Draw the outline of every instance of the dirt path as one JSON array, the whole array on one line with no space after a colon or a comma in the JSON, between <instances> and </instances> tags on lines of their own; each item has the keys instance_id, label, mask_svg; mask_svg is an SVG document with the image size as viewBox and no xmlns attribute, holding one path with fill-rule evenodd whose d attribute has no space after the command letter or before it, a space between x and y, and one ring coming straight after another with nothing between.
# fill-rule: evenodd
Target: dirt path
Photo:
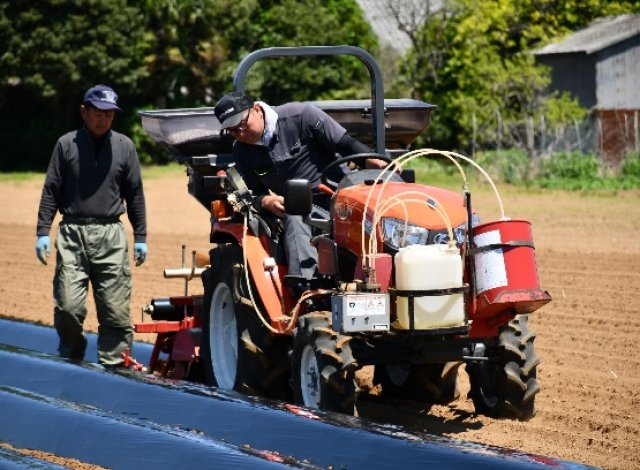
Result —
<instances>
[{"instance_id":1,"label":"dirt path","mask_svg":"<svg viewBox=\"0 0 640 470\"><path fill-rule=\"evenodd\" d=\"M507 216L530 220L533 225L541 286L550 292L554 301L532 316L531 326L537 332L536 347L542 361L537 373L543 388L537 399L538 416L526 423L496 420L474 415L471 401L463 397L451 406L435 406L428 410L407 407L390 409L367 402L362 413L365 417L400 423L413 429L560 458L609 469L640 469L640 361L635 343L640 337L637 293L640 287L640 192L624 193L613 196L585 196L561 192L521 191L510 189L502 193ZM0 222L0 315L51 324L53 264L42 267L35 257L35 225L42 178L35 178L24 182L0 183L0 198L3 216ZM162 279L162 269L181 266L181 244L186 244L188 250L208 251L209 218L205 209L187 193L185 176L181 173L145 180L149 223L149 259L142 267L133 268L134 280L132 311L134 321L140 318L140 309L155 296L178 295L184 292L184 281ZM494 196L483 187L474 193L475 206L486 222L499 216ZM91 303L86 327L94 331L97 327L94 306ZM189 285L190 293L202 293L201 283L194 281ZM467 388L464 372L460 377Z\"/></svg>"}]
</instances>

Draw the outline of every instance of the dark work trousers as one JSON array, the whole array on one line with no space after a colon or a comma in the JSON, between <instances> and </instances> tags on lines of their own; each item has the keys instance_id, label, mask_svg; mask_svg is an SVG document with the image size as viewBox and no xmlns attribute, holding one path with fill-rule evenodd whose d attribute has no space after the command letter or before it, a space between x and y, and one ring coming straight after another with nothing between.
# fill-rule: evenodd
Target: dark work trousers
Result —
<instances>
[{"instance_id":1,"label":"dark work trousers","mask_svg":"<svg viewBox=\"0 0 640 470\"><path fill-rule=\"evenodd\" d=\"M318 260L317 250L310 242L313 235L317 235L317 230L305 223L303 216L294 216L288 215L283 218L284 226L284 238L288 269L288 275L301 276L307 279L311 279L315 276ZM310 217L327 219L330 213L322 207L314 205Z\"/></svg>"},{"instance_id":2,"label":"dark work trousers","mask_svg":"<svg viewBox=\"0 0 640 470\"><path fill-rule=\"evenodd\" d=\"M54 324L59 336L59 352L62 357L81 360L84 356L87 343L83 331L83 325L87 312L86 304L89 282L92 286L99 325L98 330L98 358L100 363L106 366L116 366L122 363L122 353L131 345L133 337L133 328L130 317L131 275L128 259L128 243L123 224L118 221L96 221L92 219L64 219L60 224L55 244L57 250L55 275L53 285L54 307Z\"/></svg>"}]
</instances>

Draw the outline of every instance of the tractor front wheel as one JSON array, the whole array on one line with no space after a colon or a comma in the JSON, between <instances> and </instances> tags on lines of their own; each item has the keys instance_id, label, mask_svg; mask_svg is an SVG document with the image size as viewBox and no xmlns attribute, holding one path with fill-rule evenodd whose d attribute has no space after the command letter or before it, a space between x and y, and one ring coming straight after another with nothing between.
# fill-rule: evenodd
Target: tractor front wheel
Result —
<instances>
[{"instance_id":1,"label":"tractor front wheel","mask_svg":"<svg viewBox=\"0 0 640 470\"><path fill-rule=\"evenodd\" d=\"M339 412L356 415L356 396L355 373L357 364L353 357L349 343L351 338L340 334L332 330L330 320L330 312L313 312L301 317L294 333L295 337L292 352L292 374L294 398L296 402L307 407Z\"/></svg>"},{"instance_id":2,"label":"tractor front wheel","mask_svg":"<svg viewBox=\"0 0 640 470\"><path fill-rule=\"evenodd\" d=\"M480 357L488 357L488 361L470 362L466 367L470 381L470 395L473 400L476 411L481 414L497 418L508 418L526 421L535 416L535 395L541 390L536 375L536 369L540 361L534 349L535 334L528 327L528 315L519 315L502 328L496 342L485 345L476 345L476 355Z\"/></svg>"}]
</instances>

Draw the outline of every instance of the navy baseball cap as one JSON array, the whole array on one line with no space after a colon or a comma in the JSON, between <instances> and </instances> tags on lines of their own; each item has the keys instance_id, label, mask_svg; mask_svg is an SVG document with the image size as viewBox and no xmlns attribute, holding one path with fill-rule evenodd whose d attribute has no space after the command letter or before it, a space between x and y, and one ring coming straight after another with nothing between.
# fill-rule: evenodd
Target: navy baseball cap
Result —
<instances>
[{"instance_id":1,"label":"navy baseball cap","mask_svg":"<svg viewBox=\"0 0 640 470\"><path fill-rule=\"evenodd\" d=\"M252 107L254 103L254 100L248 96L238 92L232 92L222 97L218 102L214 109L214 112L221 125L221 129L224 129L236 126L241 122L243 111Z\"/></svg>"},{"instance_id":2,"label":"navy baseball cap","mask_svg":"<svg viewBox=\"0 0 640 470\"><path fill-rule=\"evenodd\" d=\"M84 96L84 103L88 103L101 110L110 110L114 109L120 111L122 111L117 105L118 96L113 89L105 85L100 84L95 86L94 86L87 90Z\"/></svg>"}]
</instances>

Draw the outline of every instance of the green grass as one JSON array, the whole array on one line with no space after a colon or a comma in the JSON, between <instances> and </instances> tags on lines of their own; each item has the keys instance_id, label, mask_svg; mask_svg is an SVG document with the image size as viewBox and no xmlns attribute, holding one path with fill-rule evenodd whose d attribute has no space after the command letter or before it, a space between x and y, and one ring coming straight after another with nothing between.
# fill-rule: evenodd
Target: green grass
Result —
<instances>
[{"instance_id":1,"label":"green grass","mask_svg":"<svg viewBox=\"0 0 640 470\"><path fill-rule=\"evenodd\" d=\"M160 165L142 166L142 175L143 179L152 179L168 175L184 175L186 167L175 162L171 162L165 165ZM0 172L0 182L28 182L40 178L44 178L45 174L44 172L27 171L19 171L17 172Z\"/></svg>"},{"instance_id":2,"label":"green grass","mask_svg":"<svg viewBox=\"0 0 640 470\"><path fill-rule=\"evenodd\" d=\"M577 152L561 152L542 158L533 165L524 152L517 150L504 150L479 153L475 160L490 176L496 185L506 184L531 189L559 189L571 191L603 192L610 191L623 191L640 189L640 153L628 155L621 167L615 170L604 166L596 156ZM412 161L408 166L415 169L417 181L433 185L449 187L461 178L455 166L444 161L420 159ZM482 185L487 181L476 168L469 164L461 161L469 182Z\"/></svg>"},{"instance_id":3,"label":"green grass","mask_svg":"<svg viewBox=\"0 0 640 470\"><path fill-rule=\"evenodd\" d=\"M43 177L44 173L34 172L29 171L27 172L0 172L0 182L24 182L32 180L38 178Z\"/></svg>"},{"instance_id":4,"label":"green grass","mask_svg":"<svg viewBox=\"0 0 640 470\"><path fill-rule=\"evenodd\" d=\"M500 152L486 152L478 155L476 161L490 176L496 185L506 184L531 190L536 189L543 190L554 189L589 192L613 192L640 189L640 153L628 156L620 170L614 175L602 166L595 156L577 153L560 153L549 156L540 162L539 168L532 168L531 162L522 152L515 150L504 150ZM405 168L412 168L416 174L416 181L420 183L450 189L456 191L461 190L463 181L458 169L446 159L434 157L416 159L405 165ZM142 175L144 180L174 175L184 176L187 168L176 161L161 165L142 166ZM468 183L476 189L489 187L487 179L478 170L468 163L460 162L465 172ZM27 171L19 172L0 173L0 182L27 182L44 177L44 173Z\"/></svg>"},{"instance_id":5,"label":"green grass","mask_svg":"<svg viewBox=\"0 0 640 470\"><path fill-rule=\"evenodd\" d=\"M171 162L165 165L160 165L142 166L142 175L143 179L152 179L168 175L185 175L186 166L180 164L176 162Z\"/></svg>"}]
</instances>

